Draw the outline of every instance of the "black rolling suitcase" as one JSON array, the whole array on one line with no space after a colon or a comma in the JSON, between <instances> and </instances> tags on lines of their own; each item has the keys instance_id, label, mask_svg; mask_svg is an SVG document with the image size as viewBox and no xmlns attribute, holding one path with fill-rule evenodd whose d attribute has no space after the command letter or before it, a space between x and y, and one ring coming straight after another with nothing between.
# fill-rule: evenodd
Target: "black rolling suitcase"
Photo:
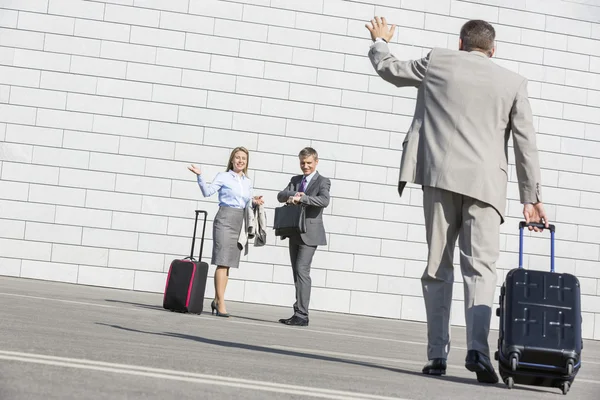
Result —
<instances>
[{"instance_id":1,"label":"black rolling suitcase","mask_svg":"<svg viewBox=\"0 0 600 400\"><path fill-rule=\"evenodd\" d=\"M542 228L542 224L528 224L520 222L519 268L510 270L501 289L500 306L496 314L500 317L498 349L495 355L499 363L499 372L504 382L510 390L514 384L520 384L561 388L566 395L581 365L582 338L581 331L581 309L580 286L578 279L570 274L554 273L554 241L555 227L550 224L551 242L551 272L523 269L523 230L525 226L533 225Z\"/></svg>"},{"instance_id":2,"label":"black rolling suitcase","mask_svg":"<svg viewBox=\"0 0 600 400\"><path fill-rule=\"evenodd\" d=\"M207 263L201 261L205 232L207 216L207 212L202 210L195 210L195 223L190 257L173 260L170 266L167 278L163 301L163 307L168 310L186 313L202 314L203 304L209 267ZM195 260L193 255L196 236L196 230L198 221L198 217L200 213L204 214L204 221L200 248L199 259Z\"/></svg>"}]
</instances>

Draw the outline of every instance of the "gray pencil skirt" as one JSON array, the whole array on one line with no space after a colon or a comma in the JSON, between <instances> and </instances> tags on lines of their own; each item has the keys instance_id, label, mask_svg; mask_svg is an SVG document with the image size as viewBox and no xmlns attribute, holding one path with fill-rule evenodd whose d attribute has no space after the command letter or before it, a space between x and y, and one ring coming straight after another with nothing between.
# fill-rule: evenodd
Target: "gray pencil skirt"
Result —
<instances>
[{"instance_id":1,"label":"gray pencil skirt","mask_svg":"<svg viewBox=\"0 0 600 400\"><path fill-rule=\"evenodd\" d=\"M244 210L240 208L224 207L220 207L213 223L213 247L211 264L219 266L223 266L233 268L238 268L240 259L241 251L238 245L239 236L243 224Z\"/></svg>"}]
</instances>

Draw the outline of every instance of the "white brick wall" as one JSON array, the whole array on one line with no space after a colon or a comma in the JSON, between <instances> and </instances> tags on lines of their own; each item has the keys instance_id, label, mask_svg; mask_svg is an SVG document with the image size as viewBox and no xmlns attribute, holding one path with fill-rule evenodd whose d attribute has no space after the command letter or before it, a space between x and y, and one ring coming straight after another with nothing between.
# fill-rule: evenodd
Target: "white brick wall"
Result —
<instances>
[{"instance_id":1,"label":"white brick wall","mask_svg":"<svg viewBox=\"0 0 600 400\"><path fill-rule=\"evenodd\" d=\"M170 0L86 1L80 0L0 1L0 274L157 292L164 289L165 271L172 258L188 255L193 208L209 210L205 259L210 253L212 220L217 209L216 197L203 199L186 164L198 163L209 179L224 168L230 148L243 144L251 150L251 173L257 193L265 195L270 224L276 204L275 195L298 170L296 155L302 146L313 145L321 154L320 172L332 178L332 200L325 217L329 244L317 250L313 265L312 309L424 321L424 309L419 280L426 257L421 189L409 186L403 199L397 197L396 184L402 142L415 108L415 88L397 89L376 76L367 57L369 42L364 23L377 14L399 26L391 48L403 58L423 57L432 46L455 48L461 25L469 18L488 19L497 28L497 62L526 76L538 135L546 204L557 225L557 270L576 273L581 282L585 314L584 337L600 339L600 29L593 6L558 1L422 0L306 0L300 1ZM287 243L276 239L270 229L267 248L252 249L232 278L226 296L233 300L290 306L294 299ZM516 265L517 238L516 225L520 217L515 169L510 165L508 220L502 228L499 278ZM547 264L547 238L528 239L526 266L540 268ZM457 286L452 322L463 325L460 282Z\"/></svg>"}]
</instances>

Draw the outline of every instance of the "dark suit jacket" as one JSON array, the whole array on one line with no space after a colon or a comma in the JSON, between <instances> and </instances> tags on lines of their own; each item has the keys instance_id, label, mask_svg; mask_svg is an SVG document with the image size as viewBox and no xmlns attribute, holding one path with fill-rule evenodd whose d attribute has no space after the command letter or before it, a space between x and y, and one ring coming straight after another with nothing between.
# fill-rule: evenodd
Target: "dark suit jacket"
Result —
<instances>
[{"instance_id":1,"label":"dark suit jacket","mask_svg":"<svg viewBox=\"0 0 600 400\"><path fill-rule=\"evenodd\" d=\"M305 191L305 195L300 199L301 203L306 204L306 218L307 232L300 235L303 241L307 245L315 246L327 244L324 226L322 217L323 209L329 205L331 183L329 179L316 172ZM294 196L299 191L303 175L293 176L286 188L278 193L277 197L278 201L283 203L287 201L290 196Z\"/></svg>"}]
</instances>

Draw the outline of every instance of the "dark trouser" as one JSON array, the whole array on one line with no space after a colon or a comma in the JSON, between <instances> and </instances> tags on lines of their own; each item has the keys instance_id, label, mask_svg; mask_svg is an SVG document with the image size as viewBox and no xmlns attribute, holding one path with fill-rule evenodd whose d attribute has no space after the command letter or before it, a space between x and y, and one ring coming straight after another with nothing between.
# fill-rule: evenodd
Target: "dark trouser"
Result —
<instances>
[{"instance_id":1,"label":"dark trouser","mask_svg":"<svg viewBox=\"0 0 600 400\"><path fill-rule=\"evenodd\" d=\"M308 319L308 312L311 290L311 286L310 269L313 257L318 246L310 246L305 244L299 235L295 235L289 238L289 250L291 263L293 271L293 275L296 291L296 301L294 304L294 315L304 319Z\"/></svg>"}]
</instances>

